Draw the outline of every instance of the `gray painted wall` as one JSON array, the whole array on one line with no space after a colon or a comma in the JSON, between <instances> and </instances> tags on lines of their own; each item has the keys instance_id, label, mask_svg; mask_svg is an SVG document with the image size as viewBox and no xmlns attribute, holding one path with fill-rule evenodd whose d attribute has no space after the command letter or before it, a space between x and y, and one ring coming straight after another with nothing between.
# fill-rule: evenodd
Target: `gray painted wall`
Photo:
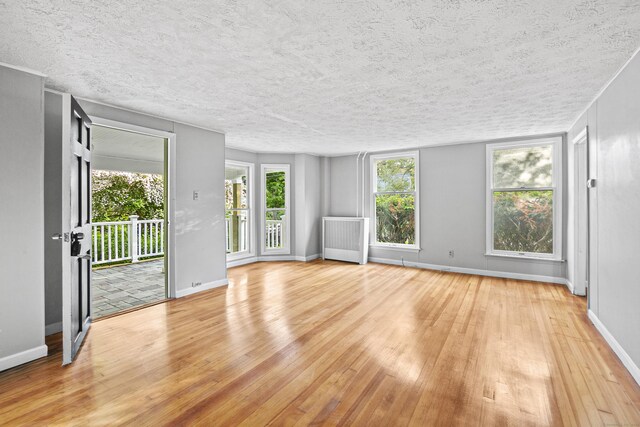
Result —
<instances>
[{"instance_id":1,"label":"gray painted wall","mask_svg":"<svg viewBox=\"0 0 640 427\"><path fill-rule=\"evenodd\" d=\"M204 284L226 280L224 213L224 189L220 183L224 181L224 135L219 133L86 101L80 100L81 105L89 115L139 126L176 133L176 140L174 152L176 169L169 172L174 176L175 196L170 202L174 207L170 231L174 244L175 253L170 267L178 296L182 292L192 290L192 282L199 282ZM56 303L62 295L59 280L47 278L47 326L61 321L61 304ZM193 200L193 191L199 191L199 200ZM55 112L47 109L47 117L53 116ZM53 263L47 262L48 268L54 268Z\"/></svg>"},{"instance_id":2,"label":"gray painted wall","mask_svg":"<svg viewBox=\"0 0 640 427\"><path fill-rule=\"evenodd\" d=\"M371 247L369 257L449 267L465 268L508 273L534 275L548 277L563 281L565 277L565 264L561 262L485 256L486 222L485 188L486 172L486 144L493 142L504 142L509 140L495 141L423 148L419 149L420 155L420 238L421 252ZM362 194L358 189L357 180L362 180L362 171L358 171L356 155L330 158L330 201L329 214L333 216L355 216L359 208L357 203ZM370 216L370 188L369 155L364 161L364 192L365 196L364 211L365 216ZM454 250L455 258L448 258L449 250Z\"/></svg>"},{"instance_id":3,"label":"gray painted wall","mask_svg":"<svg viewBox=\"0 0 640 427\"><path fill-rule=\"evenodd\" d=\"M190 289L192 282L207 283L226 279L225 248L224 186L224 135L176 123L174 130L176 134L176 193L174 226L176 247L175 254L177 291ZM194 190L199 192L199 199L194 201L192 195Z\"/></svg>"},{"instance_id":4,"label":"gray painted wall","mask_svg":"<svg viewBox=\"0 0 640 427\"><path fill-rule=\"evenodd\" d=\"M0 66L0 144L2 151L0 159L0 234L5 244L0 245L0 361L7 357L44 346L44 183L44 147L43 78Z\"/></svg>"},{"instance_id":5,"label":"gray painted wall","mask_svg":"<svg viewBox=\"0 0 640 427\"><path fill-rule=\"evenodd\" d=\"M320 253L321 198L321 180L320 158L318 157L306 154L296 154L296 160L297 179L294 185L295 189L296 209L295 215L296 219L296 256L305 258Z\"/></svg>"},{"instance_id":6,"label":"gray painted wall","mask_svg":"<svg viewBox=\"0 0 640 427\"><path fill-rule=\"evenodd\" d=\"M62 150L62 96L51 92L45 92L44 124L45 130L44 196L45 215L44 219L45 269L45 324L49 326L47 334L61 331L62 311L62 246L59 241L50 240L51 235L62 232L62 214L60 205L62 198L62 172L61 168Z\"/></svg>"},{"instance_id":7,"label":"gray painted wall","mask_svg":"<svg viewBox=\"0 0 640 427\"><path fill-rule=\"evenodd\" d=\"M209 283L226 279L224 212L224 188L222 184L224 177L224 135L194 127L120 109L80 100L82 106L89 115L102 118L175 133L176 137L175 152L175 200L170 201L174 206L174 218L169 219L173 225L175 252L173 268L177 292L191 290L193 282ZM193 191L199 191L199 200L193 200Z\"/></svg>"},{"instance_id":8,"label":"gray painted wall","mask_svg":"<svg viewBox=\"0 0 640 427\"><path fill-rule=\"evenodd\" d=\"M358 208L357 194L359 192L357 183L358 175L358 169L356 160L356 156L342 156L328 158L329 162L330 177L329 188L329 200L328 213L332 216L355 216Z\"/></svg>"},{"instance_id":9,"label":"gray painted wall","mask_svg":"<svg viewBox=\"0 0 640 427\"><path fill-rule=\"evenodd\" d=\"M321 229L322 207L322 191L323 171L321 167L321 157L305 155L306 159L305 176L305 207L305 228L306 244L304 256L309 257L317 254L321 254Z\"/></svg>"},{"instance_id":10,"label":"gray painted wall","mask_svg":"<svg viewBox=\"0 0 640 427\"><path fill-rule=\"evenodd\" d=\"M591 239L590 243L591 261L591 272L589 292L589 303L590 309L632 360L636 367L636 381L640 364L640 289L637 266L640 261L640 168L638 164L640 157L640 55L635 57L569 131L569 142L588 125L590 150L590 178L597 178L597 188L590 190L591 206ZM575 254L571 251L568 258L570 278L575 278ZM569 239L575 239L574 227L570 222ZM575 200L574 189L570 186L571 201ZM570 158L573 159L573 146L570 146ZM570 161L570 175L574 170Z\"/></svg>"}]
</instances>

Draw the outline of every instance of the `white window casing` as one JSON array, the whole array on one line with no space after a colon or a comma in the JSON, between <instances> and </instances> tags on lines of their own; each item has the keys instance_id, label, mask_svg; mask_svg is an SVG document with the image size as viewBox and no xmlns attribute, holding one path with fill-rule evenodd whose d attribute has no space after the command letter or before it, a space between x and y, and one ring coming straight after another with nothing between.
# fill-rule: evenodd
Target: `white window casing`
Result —
<instances>
[{"instance_id":1,"label":"white window casing","mask_svg":"<svg viewBox=\"0 0 640 427\"><path fill-rule=\"evenodd\" d=\"M261 164L261 217L260 221L261 225L260 241L261 253L265 255L280 254L290 254L291 228L291 201L290 196L291 192L290 179L290 164ZM285 172L285 204L284 208L267 208L266 203L266 174L269 172L281 172ZM277 248L272 248L267 246L267 222L266 217L268 211L284 211L284 228L282 236L282 246Z\"/></svg>"},{"instance_id":2,"label":"white window casing","mask_svg":"<svg viewBox=\"0 0 640 427\"><path fill-rule=\"evenodd\" d=\"M370 246L387 249L420 251L420 209L419 174L420 167L419 162L419 151L412 151L383 154L370 155L370 218L371 242ZM412 194L414 197L414 214L415 230L414 244L405 244L378 242L377 231L376 204L376 195L385 194ZM381 192L377 192L377 162L387 160L399 159L400 158L414 158L414 181L415 185L413 191Z\"/></svg>"},{"instance_id":3,"label":"white window casing","mask_svg":"<svg viewBox=\"0 0 640 427\"><path fill-rule=\"evenodd\" d=\"M501 143L487 144L486 149L486 255L520 258L541 259L560 261L562 257L562 184L563 180L562 169L562 136L549 138ZM515 191L536 191L553 191L553 253L520 252L499 250L494 249L494 192ZM552 186L538 187L526 186L520 187L494 188L494 175L493 164L494 152L509 149L520 149L552 145Z\"/></svg>"}]
</instances>

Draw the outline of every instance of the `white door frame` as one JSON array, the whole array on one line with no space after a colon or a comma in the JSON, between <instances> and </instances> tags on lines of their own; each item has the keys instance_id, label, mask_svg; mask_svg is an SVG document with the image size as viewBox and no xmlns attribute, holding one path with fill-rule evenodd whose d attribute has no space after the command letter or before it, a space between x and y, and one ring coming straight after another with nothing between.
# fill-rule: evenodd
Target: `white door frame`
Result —
<instances>
[{"instance_id":1,"label":"white door frame","mask_svg":"<svg viewBox=\"0 0 640 427\"><path fill-rule=\"evenodd\" d=\"M247 258L255 257L258 252L256 248L256 233L255 214L256 210L254 185L255 181L255 164L253 163L233 160L225 160L225 169L227 165L239 167L246 167L248 170L248 174L247 185L249 212L248 218L249 222L249 237L247 240L249 248L245 251L231 254L226 254L226 261L227 263ZM225 208L225 217L226 215L226 206Z\"/></svg>"},{"instance_id":2,"label":"white door frame","mask_svg":"<svg viewBox=\"0 0 640 427\"><path fill-rule=\"evenodd\" d=\"M163 138L167 139L168 146L166 151L165 166L165 171L166 175L165 180L168 186L167 202L166 210L168 214L166 219L167 233L167 239L165 246L167 293L168 298L176 298L175 269L175 231L173 225L175 222L175 191L176 187L175 182L175 154L176 134L174 133L112 120L94 116L90 116L94 126L95 125Z\"/></svg>"},{"instance_id":3,"label":"white door frame","mask_svg":"<svg viewBox=\"0 0 640 427\"><path fill-rule=\"evenodd\" d=\"M587 290L589 277L589 194L586 181L589 177L589 140L588 129L586 126L573 140L574 165L573 166L574 183L573 187L574 193L574 216L573 220L574 228L574 275L573 294L582 296L587 294ZM586 206L580 204L580 194L584 192ZM580 213L583 208L585 210L584 215L585 221L580 222ZM584 244L582 255L580 255L581 244L580 243L582 237ZM585 176L580 177L580 171L582 167Z\"/></svg>"},{"instance_id":4,"label":"white door frame","mask_svg":"<svg viewBox=\"0 0 640 427\"><path fill-rule=\"evenodd\" d=\"M261 250L261 255L290 255L291 241L291 211L290 184L291 180L290 173L290 164L261 164L260 183L260 193L261 205L259 211L261 215L260 223L261 225L261 242L260 246ZM265 240L266 228L266 183L265 174L268 169L285 172L285 210L285 236L285 244L283 248L279 249L267 249Z\"/></svg>"}]
</instances>

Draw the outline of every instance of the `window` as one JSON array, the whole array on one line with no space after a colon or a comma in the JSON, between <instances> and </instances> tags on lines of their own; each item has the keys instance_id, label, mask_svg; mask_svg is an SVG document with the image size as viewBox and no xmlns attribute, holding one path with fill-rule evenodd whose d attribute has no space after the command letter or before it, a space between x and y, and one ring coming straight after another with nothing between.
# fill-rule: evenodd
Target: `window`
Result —
<instances>
[{"instance_id":1,"label":"window","mask_svg":"<svg viewBox=\"0 0 640 427\"><path fill-rule=\"evenodd\" d=\"M289 165L272 165L262 164L262 171L263 222L263 234L262 243L263 253L289 253L290 206L289 173L290 169Z\"/></svg>"},{"instance_id":2,"label":"window","mask_svg":"<svg viewBox=\"0 0 640 427\"><path fill-rule=\"evenodd\" d=\"M373 244L375 245L415 249L419 248L418 205L418 152L389 155L371 155L372 187L373 237Z\"/></svg>"},{"instance_id":3,"label":"window","mask_svg":"<svg viewBox=\"0 0 640 427\"><path fill-rule=\"evenodd\" d=\"M487 146L487 254L498 255L560 259L561 253L561 138L503 144L491 144Z\"/></svg>"},{"instance_id":4,"label":"window","mask_svg":"<svg viewBox=\"0 0 640 427\"><path fill-rule=\"evenodd\" d=\"M237 258L252 253L251 237L252 209L251 180L253 173L253 165L241 162L227 161L225 164L225 202L226 250L229 258Z\"/></svg>"}]
</instances>

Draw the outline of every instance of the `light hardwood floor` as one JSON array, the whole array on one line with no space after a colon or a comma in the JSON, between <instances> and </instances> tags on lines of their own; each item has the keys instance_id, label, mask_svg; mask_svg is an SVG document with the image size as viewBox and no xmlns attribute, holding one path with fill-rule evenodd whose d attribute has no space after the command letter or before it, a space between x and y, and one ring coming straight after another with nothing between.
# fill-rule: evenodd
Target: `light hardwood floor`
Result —
<instances>
[{"instance_id":1,"label":"light hardwood floor","mask_svg":"<svg viewBox=\"0 0 640 427\"><path fill-rule=\"evenodd\" d=\"M585 299L572 296L563 286L430 271L375 264L363 266L321 261L306 263L258 263L229 270L230 285L95 323L75 364L61 369L59 354L0 374L0 425L74 424L79 425L294 425L326 424L333 425L640 425L640 389L585 316Z\"/></svg>"}]
</instances>

